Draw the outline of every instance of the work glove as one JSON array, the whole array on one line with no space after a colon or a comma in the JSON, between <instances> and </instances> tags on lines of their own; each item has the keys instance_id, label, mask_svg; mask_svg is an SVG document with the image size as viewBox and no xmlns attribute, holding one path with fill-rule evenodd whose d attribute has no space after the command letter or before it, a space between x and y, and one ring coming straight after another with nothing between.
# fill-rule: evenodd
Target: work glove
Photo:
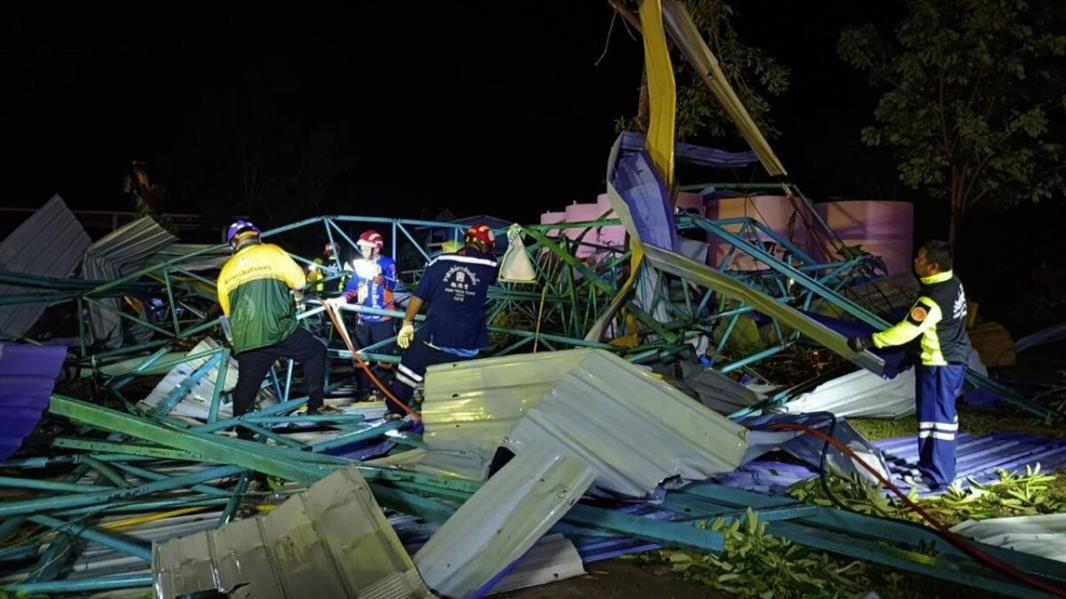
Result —
<instances>
[{"instance_id":1,"label":"work glove","mask_svg":"<svg viewBox=\"0 0 1066 599\"><path fill-rule=\"evenodd\" d=\"M397 345L403 349L407 349L410 345L414 337L415 333L413 322L409 321L404 321L402 326L397 336Z\"/></svg>"},{"instance_id":2,"label":"work glove","mask_svg":"<svg viewBox=\"0 0 1066 599\"><path fill-rule=\"evenodd\" d=\"M358 284L357 297L357 303L361 305L364 304L369 292L368 285L364 283Z\"/></svg>"},{"instance_id":3,"label":"work glove","mask_svg":"<svg viewBox=\"0 0 1066 599\"><path fill-rule=\"evenodd\" d=\"M848 339L848 344L849 348L858 353L865 351L873 346L872 341L870 337L865 336L861 337L855 337Z\"/></svg>"},{"instance_id":4,"label":"work glove","mask_svg":"<svg viewBox=\"0 0 1066 599\"><path fill-rule=\"evenodd\" d=\"M334 308L348 304L347 298L343 295L341 295L336 297L328 298L325 301L326 304Z\"/></svg>"}]
</instances>

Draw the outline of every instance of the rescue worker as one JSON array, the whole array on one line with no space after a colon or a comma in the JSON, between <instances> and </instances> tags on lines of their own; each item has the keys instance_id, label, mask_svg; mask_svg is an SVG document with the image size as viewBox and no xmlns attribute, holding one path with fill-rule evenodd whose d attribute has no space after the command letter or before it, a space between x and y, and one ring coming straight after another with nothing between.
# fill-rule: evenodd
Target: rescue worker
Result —
<instances>
[{"instance_id":1,"label":"rescue worker","mask_svg":"<svg viewBox=\"0 0 1066 599\"><path fill-rule=\"evenodd\" d=\"M333 304L341 305L355 300L358 305L369 308L391 310L394 306L393 294L397 280L397 271L395 263L390 257L382 255L383 237L374 230L367 230L356 240L360 255L353 263L352 275L341 296L330 300ZM394 321L390 316L359 312L354 334L355 348L364 348L391 338L396 334ZM362 369L356 369L356 378L359 393L365 395L373 392L373 384ZM376 377L385 382L383 373L391 369L389 364L375 364L373 368ZM377 352L384 351L378 347Z\"/></svg>"},{"instance_id":2,"label":"rescue worker","mask_svg":"<svg viewBox=\"0 0 1066 599\"><path fill-rule=\"evenodd\" d=\"M956 439L958 424L955 402L962 390L970 344L965 328L967 304L962 282L952 273L953 259L950 246L944 241L928 241L920 248L914 261L914 268L921 281L920 295L902 322L870 336L850 339L849 344L854 351L903 345L920 336L921 361L916 368L916 390L920 477L904 477L905 482L914 487L936 489L948 486L954 481L956 470Z\"/></svg>"},{"instance_id":3,"label":"rescue worker","mask_svg":"<svg viewBox=\"0 0 1066 599\"><path fill-rule=\"evenodd\" d=\"M261 242L259 229L249 221L239 220L227 227L226 238L234 255L223 266L217 281L218 299L224 313L223 328L227 329L239 367L238 380L233 393L233 415L240 416L251 411L262 381L274 362L280 358L291 358L302 364L309 395L306 410L309 414L340 413L337 409L324 407L324 378L326 362L326 347L322 342L297 324L295 300L301 300L301 290L306 283L303 271L286 252L276 245ZM242 427L238 427L238 436L250 440L254 434Z\"/></svg>"},{"instance_id":4,"label":"rescue worker","mask_svg":"<svg viewBox=\"0 0 1066 599\"><path fill-rule=\"evenodd\" d=\"M443 254L430 261L416 289L409 299L403 324L397 338L397 345L406 350L398 367L391 393L409 406L415 390L422 385L427 367L436 364L469 360L477 356L480 350L489 345L486 306L489 287L497 280L498 265L493 255L494 237L490 227L482 223L471 227L465 232L463 249L451 254ZM426 319L416 335L413 321L423 305L427 306ZM389 401L389 418L403 417L403 409Z\"/></svg>"}]
</instances>

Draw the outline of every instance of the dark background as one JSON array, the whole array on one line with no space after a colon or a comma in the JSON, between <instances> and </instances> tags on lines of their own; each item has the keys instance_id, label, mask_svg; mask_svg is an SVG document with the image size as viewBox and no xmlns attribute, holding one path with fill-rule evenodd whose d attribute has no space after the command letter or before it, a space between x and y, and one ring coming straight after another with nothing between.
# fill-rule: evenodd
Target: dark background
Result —
<instances>
[{"instance_id":1,"label":"dark background","mask_svg":"<svg viewBox=\"0 0 1066 599\"><path fill-rule=\"evenodd\" d=\"M603 173L617 118L635 113L642 66L641 42L617 21L608 39L613 12L604 1L567 3L360 3L351 8L278 13L187 9L152 13L76 9L7 17L0 26L0 126L5 154L0 206L38 207L56 192L76 209L131 210L122 182L134 159L145 161L154 182L167 187L167 212L198 213L213 226L247 213L272 225L322 213L433 218L445 207L457 216L485 214L531 223L540 212L591 199L603 190ZM861 145L858 131L869 123L879 94L835 56L835 43L846 24L872 22L888 29L903 13L902 3L753 1L740 3L736 26L747 43L761 47L792 69L792 88L772 104L781 137L772 143L794 180L815 200L839 197L914 201L916 208L916 241L947 235L947 209L898 184L890 155ZM1000 296L998 312L1010 312L1018 288L1032 288L1042 279L1061 280L1060 240L1047 224L1062 217L1059 207L1044 207L973 213L963 229L960 258L971 295ZM242 192L242 164L259 162L258 184L275 192L261 201ZM686 173L682 184L763 177L755 172ZM314 169L343 162L339 176L318 176ZM314 179L317 189L302 193L299 183ZM1011 293L1005 295L1003 281L1012 279ZM745 149L737 139L725 149Z\"/></svg>"}]
</instances>

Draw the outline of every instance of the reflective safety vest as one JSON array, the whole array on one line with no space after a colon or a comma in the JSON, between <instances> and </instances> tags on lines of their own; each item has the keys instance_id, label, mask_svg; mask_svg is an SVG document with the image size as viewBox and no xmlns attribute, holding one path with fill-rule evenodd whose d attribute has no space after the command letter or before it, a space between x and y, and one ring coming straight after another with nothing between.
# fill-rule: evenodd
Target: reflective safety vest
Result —
<instances>
[{"instance_id":1,"label":"reflective safety vest","mask_svg":"<svg viewBox=\"0 0 1066 599\"><path fill-rule=\"evenodd\" d=\"M279 343L291 335L297 325L295 302L289 290L301 288L306 284L304 272L283 249L273 244L257 243L242 247L223 266L217 281L218 299L224 314L229 317L233 338L232 342L234 354Z\"/></svg>"},{"instance_id":2,"label":"reflective safety vest","mask_svg":"<svg viewBox=\"0 0 1066 599\"><path fill-rule=\"evenodd\" d=\"M903 321L883 331L872 334L873 345L878 348L903 345L921 335L921 364L928 366L940 366L950 364L966 364L971 343L965 329L967 310L965 293L961 282L950 270L920 279L921 284L920 295Z\"/></svg>"}]
</instances>

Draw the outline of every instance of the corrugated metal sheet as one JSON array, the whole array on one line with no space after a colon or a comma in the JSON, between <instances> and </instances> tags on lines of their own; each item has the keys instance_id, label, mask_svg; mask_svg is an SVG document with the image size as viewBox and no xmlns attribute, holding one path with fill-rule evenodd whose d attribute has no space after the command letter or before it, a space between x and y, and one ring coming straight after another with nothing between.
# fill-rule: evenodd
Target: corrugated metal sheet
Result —
<instances>
[{"instance_id":1,"label":"corrugated metal sheet","mask_svg":"<svg viewBox=\"0 0 1066 599\"><path fill-rule=\"evenodd\" d=\"M26 436L33 430L47 405L67 351L64 346L34 346L6 343L0 345L0 460L5 460L17 451Z\"/></svg>"},{"instance_id":2,"label":"corrugated metal sheet","mask_svg":"<svg viewBox=\"0 0 1066 599\"><path fill-rule=\"evenodd\" d=\"M447 597L469 597L510 564L519 558L578 501L593 481L594 473L587 463L559 453L549 447L539 446L519 454L498 472L455 512L413 557L425 582L435 593Z\"/></svg>"},{"instance_id":3,"label":"corrugated metal sheet","mask_svg":"<svg viewBox=\"0 0 1066 599\"><path fill-rule=\"evenodd\" d=\"M119 228L96 242L86 251L82 268L82 275L84 279L104 281L114 280L141 267L161 251L175 243L176 238L149 217L143 217ZM90 307L90 320L92 333L95 341L109 348L119 347L123 342L122 322L115 312L120 307L117 299L106 298L98 301L111 308Z\"/></svg>"},{"instance_id":4,"label":"corrugated metal sheet","mask_svg":"<svg viewBox=\"0 0 1066 599\"><path fill-rule=\"evenodd\" d=\"M860 370L834 379L820 385L810 392L805 393L783 405L780 410L790 413L830 412L838 416L853 417L897 418L915 413L915 377L913 368L900 373L894 379L887 379L866 370Z\"/></svg>"},{"instance_id":5,"label":"corrugated metal sheet","mask_svg":"<svg viewBox=\"0 0 1066 599\"><path fill-rule=\"evenodd\" d=\"M235 598L375 597L383 598L431 597L418 576L413 563L375 501L366 483L354 465L332 474L264 516L233 522L211 532L204 532L153 546L153 575L156 598L169 599L187 593L216 590Z\"/></svg>"},{"instance_id":6,"label":"corrugated metal sheet","mask_svg":"<svg viewBox=\"0 0 1066 599\"><path fill-rule=\"evenodd\" d=\"M90 243L90 238L60 197L56 195L26 220L0 244L0 270L34 275L54 277L67 277L73 272ZM0 306L0 337L13 338L26 333L36 322L47 307L45 303ZM31 290L9 285L0 285L0 295L23 293Z\"/></svg>"},{"instance_id":7,"label":"corrugated metal sheet","mask_svg":"<svg viewBox=\"0 0 1066 599\"><path fill-rule=\"evenodd\" d=\"M972 479L984 485L999 480L998 469L1004 469L1009 472L1024 473L1027 466L1040 465L1043 471L1049 471L1066 466L1066 439L1051 440L1018 433L998 433L980 438L964 432L957 436L957 474L956 483L965 488L969 483L967 479ZM784 493L791 484L817 476L817 470L806 466L767 461L754 461L746 464L735 472L716 480L721 484L753 491L776 493ZM906 488L901 479L905 475L917 473L917 440L914 436L873 441L872 445L881 451L895 483L902 488ZM960 424L965 429L964 419Z\"/></svg>"},{"instance_id":8,"label":"corrugated metal sheet","mask_svg":"<svg viewBox=\"0 0 1066 599\"><path fill-rule=\"evenodd\" d=\"M213 270L220 269L231 256L229 249L224 246L214 251L203 253L183 261L179 264L183 269L191 271ZM207 244L194 244L176 243L161 250L154 258L158 261L164 261L182 258L191 254L202 251L211 246Z\"/></svg>"},{"instance_id":9,"label":"corrugated metal sheet","mask_svg":"<svg viewBox=\"0 0 1066 599\"><path fill-rule=\"evenodd\" d=\"M506 356L433 366L427 369L422 417L425 428L423 439L429 453L422 462L423 467L438 469L455 475L478 480L483 479L497 448L528 408L537 403L564 375L592 350L567 350L562 351Z\"/></svg>"},{"instance_id":10,"label":"corrugated metal sheet","mask_svg":"<svg viewBox=\"0 0 1066 599\"><path fill-rule=\"evenodd\" d=\"M953 527L952 531L980 542L1063 562L1066 562L1066 514L1047 514L1043 515L988 519L980 521L968 520Z\"/></svg>"},{"instance_id":11,"label":"corrugated metal sheet","mask_svg":"<svg viewBox=\"0 0 1066 599\"><path fill-rule=\"evenodd\" d=\"M575 577L585 574L582 558L573 544L563 535L558 533L543 536L520 560L514 569L491 586L491 593L495 594L549 583Z\"/></svg>"},{"instance_id":12,"label":"corrugated metal sheet","mask_svg":"<svg viewBox=\"0 0 1066 599\"><path fill-rule=\"evenodd\" d=\"M683 383L693 390L699 397L701 403L711 409L722 414L728 415L740 409L752 406L764 399L760 394L747 388L712 367L704 367L698 362L681 361Z\"/></svg>"},{"instance_id":13,"label":"corrugated metal sheet","mask_svg":"<svg viewBox=\"0 0 1066 599\"><path fill-rule=\"evenodd\" d=\"M504 441L504 446L517 454L539 447L549 447L590 464L596 473L596 488L638 497L651 494L659 483L671 477L700 480L735 469L739 465L747 447L747 429L710 410L652 374L604 350L589 350L537 404L530 408Z\"/></svg>"},{"instance_id":14,"label":"corrugated metal sheet","mask_svg":"<svg viewBox=\"0 0 1066 599\"><path fill-rule=\"evenodd\" d=\"M218 367L214 366L196 384L192 385L188 391L169 413L173 416L182 416L206 421L208 417L215 384L218 374ZM209 357L202 357L179 364L171 369L146 398L137 404L139 409L149 411L164 401L167 396L191 376L194 372L208 361ZM237 382L239 367L236 359L230 356L224 387L224 392L231 392ZM190 350L186 355L190 356L223 347L216 341L208 336ZM260 390L256 400L261 406L273 404L275 399L273 390L268 387ZM218 418L223 419L232 417L232 404L228 402L221 404Z\"/></svg>"}]
</instances>

